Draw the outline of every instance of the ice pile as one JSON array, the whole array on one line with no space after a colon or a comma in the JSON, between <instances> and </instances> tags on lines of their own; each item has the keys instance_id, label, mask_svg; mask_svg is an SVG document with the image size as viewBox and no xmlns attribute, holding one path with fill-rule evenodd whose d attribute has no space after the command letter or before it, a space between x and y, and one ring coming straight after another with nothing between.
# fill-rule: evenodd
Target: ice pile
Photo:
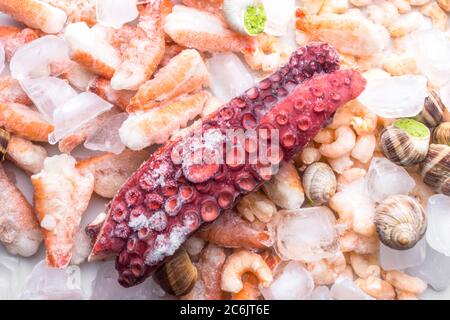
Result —
<instances>
[{"instance_id":1,"label":"ice pile","mask_svg":"<svg viewBox=\"0 0 450 320\"><path fill-rule=\"evenodd\" d=\"M54 77L40 77L42 78L25 79L21 80L20 83L23 89L39 111L45 116L46 120L53 122L53 114L56 108L63 105L70 100L77 96L77 92L64 80Z\"/></svg>"},{"instance_id":2,"label":"ice pile","mask_svg":"<svg viewBox=\"0 0 450 320\"><path fill-rule=\"evenodd\" d=\"M97 0L96 9L97 22L105 26L112 27L117 29L121 27L126 23L135 20L138 16L139 13L137 9L137 0Z\"/></svg>"},{"instance_id":3,"label":"ice pile","mask_svg":"<svg viewBox=\"0 0 450 320\"><path fill-rule=\"evenodd\" d=\"M223 53L215 55L207 61L207 66L210 76L210 86L215 96L224 101L228 101L237 96L243 93L248 89L252 87L255 83L254 79L244 64L239 58L239 57L232 53Z\"/></svg>"},{"instance_id":4,"label":"ice pile","mask_svg":"<svg viewBox=\"0 0 450 320\"><path fill-rule=\"evenodd\" d=\"M279 220L275 226L276 236L276 248L282 258L290 260L299 260L309 262L331 257L337 252L338 244L337 233L335 227L335 217L331 210L326 207L314 207L288 211L281 211Z\"/></svg>"},{"instance_id":5,"label":"ice pile","mask_svg":"<svg viewBox=\"0 0 450 320\"><path fill-rule=\"evenodd\" d=\"M390 195L401 194L407 195L408 193L412 191L415 186L415 182L414 180L403 167L397 165L386 158L374 157L372 160L365 180L368 193L375 202L381 202Z\"/></svg>"},{"instance_id":6,"label":"ice pile","mask_svg":"<svg viewBox=\"0 0 450 320\"><path fill-rule=\"evenodd\" d=\"M380 79L369 79L366 88L358 98L359 101L372 112L384 118L393 118L412 117L418 114L422 109L424 100L427 95L427 78L419 75L405 75L403 76L396 76Z\"/></svg>"},{"instance_id":7,"label":"ice pile","mask_svg":"<svg viewBox=\"0 0 450 320\"><path fill-rule=\"evenodd\" d=\"M24 80L22 79L45 77L51 75L57 75L62 73L69 68L73 63L69 57L69 48L66 42L62 39L53 35L47 35L21 46L15 53L10 62L10 68L12 77L18 80Z\"/></svg>"},{"instance_id":8,"label":"ice pile","mask_svg":"<svg viewBox=\"0 0 450 320\"><path fill-rule=\"evenodd\" d=\"M130 288L123 288L117 281L117 272L114 266L114 262L110 261L111 262L106 262L101 265L93 282L93 290L91 298L93 300L165 300L172 299L172 297L168 295L150 278L143 283Z\"/></svg>"},{"instance_id":9,"label":"ice pile","mask_svg":"<svg viewBox=\"0 0 450 320\"><path fill-rule=\"evenodd\" d=\"M319 286L315 288L309 297L310 300L332 300L330 289L326 286Z\"/></svg>"},{"instance_id":10,"label":"ice pile","mask_svg":"<svg viewBox=\"0 0 450 320\"><path fill-rule=\"evenodd\" d=\"M350 278L343 276L339 276L331 288L331 297L337 300L375 300L374 298L368 295L357 286Z\"/></svg>"},{"instance_id":11,"label":"ice pile","mask_svg":"<svg viewBox=\"0 0 450 320\"><path fill-rule=\"evenodd\" d=\"M103 151L118 154L122 153L125 148L125 146L122 142L119 135L119 130L122 124L128 117L128 113L120 113L114 115L110 117L104 122L93 132L89 133L88 137L84 144L85 148L92 150Z\"/></svg>"},{"instance_id":12,"label":"ice pile","mask_svg":"<svg viewBox=\"0 0 450 320\"><path fill-rule=\"evenodd\" d=\"M19 296L23 286L23 279L26 272L22 265L20 258L12 256L1 248L0 249L0 300L6 300L17 299Z\"/></svg>"},{"instance_id":13,"label":"ice pile","mask_svg":"<svg viewBox=\"0 0 450 320\"><path fill-rule=\"evenodd\" d=\"M422 238L413 248L406 250L396 250L388 247L381 243L380 246L380 264L383 269L388 270L402 270L408 268L417 266L423 263L425 259L426 255L426 247L427 247L425 238Z\"/></svg>"},{"instance_id":14,"label":"ice pile","mask_svg":"<svg viewBox=\"0 0 450 320\"><path fill-rule=\"evenodd\" d=\"M407 51L414 59L419 70L434 84L439 86L445 84L450 78L450 42L445 33L434 28L435 29L420 30L413 33L409 36L407 43ZM414 94L413 89L409 93Z\"/></svg>"},{"instance_id":15,"label":"ice pile","mask_svg":"<svg viewBox=\"0 0 450 320\"><path fill-rule=\"evenodd\" d=\"M111 109L113 105L100 98L100 97L90 92L82 92L74 98L68 101L63 105L54 110L53 117L53 123L56 129L49 136L49 144L56 144L61 139L72 133L86 124L93 120L101 114Z\"/></svg>"},{"instance_id":16,"label":"ice pile","mask_svg":"<svg viewBox=\"0 0 450 320\"><path fill-rule=\"evenodd\" d=\"M314 283L311 275L303 266L300 262L290 261L284 266L277 267L276 274L274 279L269 287L260 289L265 299L272 300L303 300L308 298L311 294L314 288Z\"/></svg>"},{"instance_id":17,"label":"ice pile","mask_svg":"<svg viewBox=\"0 0 450 320\"><path fill-rule=\"evenodd\" d=\"M283 4L281 6L279 0L263 0L262 3L263 3L267 18L265 32L271 35L277 36L281 36L287 34L290 23L294 20L294 16L296 4L296 0L283 0Z\"/></svg>"},{"instance_id":18,"label":"ice pile","mask_svg":"<svg viewBox=\"0 0 450 320\"><path fill-rule=\"evenodd\" d=\"M21 297L22 299L33 300L78 300L87 299L87 297L81 288L81 277L80 268L77 266L70 266L65 269L57 269L47 267L45 259L36 265L31 273L27 278L25 287Z\"/></svg>"},{"instance_id":19,"label":"ice pile","mask_svg":"<svg viewBox=\"0 0 450 320\"><path fill-rule=\"evenodd\" d=\"M428 219L428 225L426 235L427 242L432 248L440 253L450 257L450 197L438 194L429 198L427 205L426 211Z\"/></svg>"},{"instance_id":20,"label":"ice pile","mask_svg":"<svg viewBox=\"0 0 450 320\"><path fill-rule=\"evenodd\" d=\"M429 246L426 246L426 257L421 265L410 268L406 270L408 274L418 277L426 282L437 291L441 291L447 289L450 285L450 257L444 255L438 252Z\"/></svg>"}]
</instances>

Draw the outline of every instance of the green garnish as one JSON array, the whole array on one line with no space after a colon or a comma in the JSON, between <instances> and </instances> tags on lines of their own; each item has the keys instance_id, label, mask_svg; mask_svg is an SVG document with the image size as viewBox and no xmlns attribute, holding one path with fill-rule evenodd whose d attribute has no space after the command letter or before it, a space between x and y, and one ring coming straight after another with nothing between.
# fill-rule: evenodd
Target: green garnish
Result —
<instances>
[{"instance_id":1,"label":"green garnish","mask_svg":"<svg viewBox=\"0 0 450 320\"><path fill-rule=\"evenodd\" d=\"M417 138L425 138L429 136L430 136L430 131L425 125L420 122L413 119L407 118L403 118L405 119L401 119L397 120L393 123L394 127L401 129L408 133L411 136Z\"/></svg>"},{"instance_id":2,"label":"green garnish","mask_svg":"<svg viewBox=\"0 0 450 320\"><path fill-rule=\"evenodd\" d=\"M256 35L263 32L265 28L267 19L264 7L262 4L255 6L249 6L246 10L244 14L244 27L248 34L252 35Z\"/></svg>"}]
</instances>

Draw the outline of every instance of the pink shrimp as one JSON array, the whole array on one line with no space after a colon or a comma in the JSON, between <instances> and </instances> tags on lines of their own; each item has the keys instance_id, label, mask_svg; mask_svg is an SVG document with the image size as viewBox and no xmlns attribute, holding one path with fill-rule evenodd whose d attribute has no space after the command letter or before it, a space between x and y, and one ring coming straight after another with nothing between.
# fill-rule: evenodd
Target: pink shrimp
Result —
<instances>
[{"instance_id":1,"label":"pink shrimp","mask_svg":"<svg viewBox=\"0 0 450 320\"><path fill-rule=\"evenodd\" d=\"M7 61L10 61L15 52L22 46L38 38L39 38L40 34L36 31L32 29L26 28L21 30L15 27L9 26L0 26L0 43L2 43L4 47Z\"/></svg>"},{"instance_id":2,"label":"pink shrimp","mask_svg":"<svg viewBox=\"0 0 450 320\"><path fill-rule=\"evenodd\" d=\"M95 80L90 83L88 90L96 94L107 101L113 104L121 109L125 111L130 102L131 98L135 95L135 91L121 90L114 90L111 86L110 80L98 76Z\"/></svg>"},{"instance_id":3,"label":"pink shrimp","mask_svg":"<svg viewBox=\"0 0 450 320\"><path fill-rule=\"evenodd\" d=\"M13 78L9 76L5 76L0 78L0 102L8 104L9 103L17 103L29 106L32 105L32 101L28 97L26 93L23 90L18 81Z\"/></svg>"},{"instance_id":4,"label":"pink shrimp","mask_svg":"<svg viewBox=\"0 0 450 320\"><path fill-rule=\"evenodd\" d=\"M220 11L223 5L224 0L182 0L182 3L186 6L195 8L215 13L216 12Z\"/></svg>"},{"instance_id":5,"label":"pink shrimp","mask_svg":"<svg viewBox=\"0 0 450 320\"><path fill-rule=\"evenodd\" d=\"M117 69L111 81L111 86L116 90L135 90L152 76L163 57L165 48L165 43L164 34L162 26L162 12L163 5L161 0L154 0L147 4L141 12L140 19L136 31L135 37L132 38L122 56L122 62Z\"/></svg>"}]
</instances>

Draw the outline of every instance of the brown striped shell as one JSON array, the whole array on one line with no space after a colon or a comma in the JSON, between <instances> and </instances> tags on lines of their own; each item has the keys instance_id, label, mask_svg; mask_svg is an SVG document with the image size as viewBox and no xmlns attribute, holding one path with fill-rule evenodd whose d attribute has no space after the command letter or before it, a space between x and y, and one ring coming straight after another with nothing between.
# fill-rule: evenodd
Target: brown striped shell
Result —
<instances>
[{"instance_id":1,"label":"brown striped shell","mask_svg":"<svg viewBox=\"0 0 450 320\"><path fill-rule=\"evenodd\" d=\"M9 132L1 128L0 129L0 161L3 161L5 157L7 152L7 148L10 140L10 136Z\"/></svg>"},{"instance_id":2,"label":"brown striped shell","mask_svg":"<svg viewBox=\"0 0 450 320\"><path fill-rule=\"evenodd\" d=\"M430 144L428 155L421 165L421 171L422 178L425 183L433 188L436 192L441 193L445 195L450 196L450 146L441 144Z\"/></svg>"},{"instance_id":3,"label":"brown striped shell","mask_svg":"<svg viewBox=\"0 0 450 320\"><path fill-rule=\"evenodd\" d=\"M423 236L426 230L427 224L426 216L423 208L415 198L405 195L391 195L377 206L374 221L380 239L382 243L391 248L399 250L405 250L413 247Z\"/></svg>"},{"instance_id":4,"label":"brown striped shell","mask_svg":"<svg viewBox=\"0 0 450 320\"><path fill-rule=\"evenodd\" d=\"M438 126L434 129L432 141L437 144L442 144L450 146L450 122L443 122Z\"/></svg>"},{"instance_id":5,"label":"brown striped shell","mask_svg":"<svg viewBox=\"0 0 450 320\"><path fill-rule=\"evenodd\" d=\"M303 185L307 198L316 205L320 205L327 202L336 192L336 178L334 173L330 166L324 163L320 162L316 162L308 166L305 171L302 178L303 182Z\"/></svg>"},{"instance_id":6,"label":"brown striped shell","mask_svg":"<svg viewBox=\"0 0 450 320\"><path fill-rule=\"evenodd\" d=\"M443 118L445 107L440 98L438 93L432 90L431 90L428 97L424 100L424 106L421 112L416 116L416 120L420 121L428 127L433 128L439 125Z\"/></svg>"}]
</instances>

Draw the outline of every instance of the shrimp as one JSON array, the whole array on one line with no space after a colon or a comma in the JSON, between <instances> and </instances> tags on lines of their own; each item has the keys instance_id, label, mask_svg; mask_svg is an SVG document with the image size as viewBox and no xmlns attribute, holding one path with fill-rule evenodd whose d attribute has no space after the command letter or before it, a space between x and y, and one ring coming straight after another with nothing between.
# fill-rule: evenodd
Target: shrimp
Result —
<instances>
[{"instance_id":1,"label":"shrimp","mask_svg":"<svg viewBox=\"0 0 450 320\"><path fill-rule=\"evenodd\" d=\"M168 15L164 27L165 32L169 35L174 42L185 47L194 48L200 51L207 51L212 53L219 52L252 52L256 47L256 40L248 36L241 35L228 29L224 21L219 17L207 12L198 10L194 8L177 5L173 7L172 13Z\"/></svg>"},{"instance_id":2,"label":"shrimp","mask_svg":"<svg viewBox=\"0 0 450 320\"><path fill-rule=\"evenodd\" d=\"M387 36L381 32L379 27L363 17L352 14L342 14L326 13L319 16L308 14L306 10L298 8L296 12L296 28L307 33L313 37L328 43L333 46L342 53L358 57L367 57L381 52L386 45L388 40Z\"/></svg>"},{"instance_id":3,"label":"shrimp","mask_svg":"<svg viewBox=\"0 0 450 320\"><path fill-rule=\"evenodd\" d=\"M19 48L24 45L30 42L39 38L39 33L32 29L28 28L20 29L15 27L9 26L0 26L0 41L3 45L5 50L6 61L10 61L12 57Z\"/></svg>"},{"instance_id":4,"label":"shrimp","mask_svg":"<svg viewBox=\"0 0 450 320\"><path fill-rule=\"evenodd\" d=\"M241 198L236 207L237 211L246 219L251 222L255 221L255 217L262 222L267 223L271 220L272 216L277 212L277 209L273 202L268 199L261 191L256 191L246 195L242 198Z\"/></svg>"},{"instance_id":5,"label":"shrimp","mask_svg":"<svg viewBox=\"0 0 450 320\"><path fill-rule=\"evenodd\" d=\"M121 58L118 51L92 29L88 27L85 22L79 22L68 25L65 31L64 36L70 48L70 58L84 67L93 73L109 79L114 75L114 73L121 63Z\"/></svg>"},{"instance_id":6,"label":"shrimp","mask_svg":"<svg viewBox=\"0 0 450 320\"><path fill-rule=\"evenodd\" d=\"M186 49L186 48L177 44L166 44L164 55L160 63L160 68L164 67L169 64L170 61L176 56Z\"/></svg>"},{"instance_id":7,"label":"shrimp","mask_svg":"<svg viewBox=\"0 0 450 320\"><path fill-rule=\"evenodd\" d=\"M424 15L430 17L434 29L443 30L441 31L446 31L448 26L448 17L446 12L439 6L437 2L432 2L421 7L420 12Z\"/></svg>"},{"instance_id":8,"label":"shrimp","mask_svg":"<svg viewBox=\"0 0 450 320\"><path fill-rule=\"evenodd\" d=\"M28 140L40 142L48 142L48 136L53 130L53 126L46 121L40 113L21 104L13 103L6 104L0 103L0 124L4 126L6 130L12 133Z\"/></svg>"},{"instance_id":9,"label":"shrimp","mask_svg":"<svg viewBox=\"0 0 450 320\"><path fill-rule=\"evenodd\" d=\"M219 12L222 8L223 4L223 0L182 0L183 5L190 7L196 8L202 10L208 11L214 13Z\"/></svg>"},{"instance_id":10,"label":"shrimp","mask_svg":"<svg viewBox=\"0 0 450 320\"><path fill-rule=\"evenodd\" d=\"M77 161L77 169L82 172L86 171L91 172L94 176L94 192L99 195L105 198L113 198L120 188L126 181L130 177L133 172L137 170L142 163L147 160L150 154L144 150L135 152L126 149L119 155L107 153Z\"/></svg>"},{"instance_id":11,"label":"shrimp","mask_svg":"<svg viewBox=\"0 0 450 320\"><path fill-rule=\"evenodd\" d=\"M362 135L357 138L355 145L351 152L351 156L362 163L368 163L373 156L373 154L375 150L376 144L376 140L375 135L371 134L365 134L367 135Z\"/></svg>"},{"instance_id":12,"label":"shrimp","mask_svg":"<svg viewBox=\"0 0 450 320\"><path fill-rule=\"evenodd\" d=\"M151 77L156 70L164 55L165 47L165 42L163 29L161 12L163 5L161 0L154 0L151 2L147 3L141 12L135 36L131 38L126 49L122 55L122 61L111 80L111 85L114 90L136 90Z\"/></svg>"},{"instance_id":13,"label":"shrimp","mask_svg":"<svg viewBox=\"0 0 450 320\"><path fill-rule=\"evenodd\" d=\"M226 211L215 221L199 230L196 235L205 240L220 246L230 248L245 248L251 250L269 248L273 243L273 239L272 234L259 227L244 220L236 213L232 211Z\"/></svg>"},{"instance_id":14,"label":"shrimp","mask_svg":"<svg viewBox=\"0 0 450 320\"><path fill-rule=\"evenodd\" d=\"M43 231L44 239L47 251L47 262L49 266L57 268L63 268L67 266L71 260L74 238L80 224L81 218L88 206L94 187L94 176L89 172L80 173L75 166L76 160L68 155L64 154L45 159L44 169L38 174L32 176L31 180L35 191L34 195L35 209Z\"/></svg>"},{"instance_id":15,"label":"shrimp","mask_svg":"<svg viewBox=\"0 0 450 320\"><path fill-rule=\"evenodd\" d=\"M102 98L118 107L124 111L125 111L129 104L131 99L135 95L136 91L120 90L115 90L111 87L110 80L101 77L97 77L91 82L88 87L88 91L92 92L96 94Z\"/></svg>"},{"instance_id":16,"label":"shrimp","mask_svg":"<svg viewBox=\"0 0 450 320\"><path fill-rule=\"evenodd\" d=\"M346 170L339 175L337 179L338 189L339 192L342 188L342 187L360 179L366 175L366 170L359 168L351 168L347 170Z\"/></svg>"},{"instance_id":17,"label":"shrimp","mask_svg":"<svg viewBox=\"0 0 450 320\"><path fill-rule=\"evenodd\" d=\"M233 300L257 300L261 297L261 293L258 286L259 282L258 278L253 274L251 273L246 273L242 275L243 289L236 293L232 293L231 298Z\"/></svg>"},{"instance_id":18,"label":"shrimp","mask_svg":"<svg viewBox=\"0 0 450 320\"><path fill-rule=\"evenodd\" d=\"M13 135L10 139L8 144L7 151L8 158L20 168L27 172L34 174L38 173L43 169L43 165L44 161L47 156L47 152L45 148L41 146L36 145L29 141Z\"/></svg>"},{"instance_id":19,"label":"shrimp","mask_svg":"<svg viewBox=\"0 0 450 320\"><path fill-rule=\"evenodd\" d=\"M418 300L418 298L416 294L410 292L399 290L397 289L396 291L397 295L397 299L400 300Z\"/></svg>"},{"instance_id":20,"label":"shrimp","mask_svg":"<svg viewBox=\"0 0 450 320\"><path fill-rule=\"evenodd\" d=\"M45 33L56 34L62 30L67 20L67 14L62 10L39 0L0 0L0 11L11 16L16 20L32 28L40 29Z\"/></svg>"},{"instance_id":21,"label":"shrimp","mask_svg":"<svg viewBox=\"0 0 450 320\"><path fill-rule=\"evenodd\" d=\"M300 208L304 202L305 198L304 190L297 170L292 162L287 162L282 164L277 173L270 181L264 184L263 189L270 199L277 205L285 209L291 210Z\"/></svg>"},{"instance_id":22,"label":"shrimp","mask_svg":"<svg viewBox=\"0 0 450 320\"><path fill-rule=\"evenodd\" d=\"M316 148L312 147L307 147L303 149L301 153L301 160L303 164L308 165L319 161L321 157L320 151Z\"/></svg>"},{"instance_id":23,"label":"shrimp","mask_svg":"<svg viewBox=\"0 0 450 320\"><path fill-rule=\"evenodd\" d=\"M335 133L333 129L329 128L324 128L323 130L322 128L314 138L313 141L320 144L329 144L333 142L335 138ZM340 109L339 108L337 112L339 112Z\"/></svg>"},{"instance_id":24,"label":"shrimp","mask_svg":"<svg viewBox=\"0 0 450 320\"><path fill-rule=\"evenodd\" d=\"M309 262L305 264L306 268L311 274L314 280L315 286L324 285L329 285L333 284L340 274L344 272L346 267L346 261L344 256L341 252L337 252L334 256L329 258L323 259L313 262Z\"/></svg>"},{"instance_id":25,"label":"shrimp","mask_svg":"<svg viewBox=\"0 0 450 320\"><path fill-rule=\"evenodd\" d=\"M353 130L348 126L340 126L335 132L335 141L329 144L322 144L319 149L320 153L325 157L334 159L339 158L350 152L354 148L356 141L356 136Z\"/></svg>"},{"instance_id":26,"label":"shrimp","mask_svg":"<svg viewBox=\"0 0 450 320\"><path fill-rule=\"evenodd\" d=\"M381 268L379 266L379 260L377 254L366 255L362 255L354 252L350 252L350 263L354 271L359 277L364 279L370 276L375 276L379 277L381 272Z\"/></svg>"},{"instance_id":27,"label":"shrimp","mask_svg":"<svg viewBox=\"0 0 450 320\"><path fill-rule=\"evenodd\" d=\"M373 254L378 252L379 248L379 240L376 235L368 237L360 235L352 231L348 231L343 235L339 238L340 250L343 252L348 252L353 251L359 254Z\"/></svg>"},{"instance_id":28,"label":"shrimp","mask_svg":"<svg viewBox=\"0 0 450 320\"><path fill-rule=\"evenodd\" d=\"M68 22L72 23L81 21L86 23L91 26L96 23L96 0L42 0L45 2L66 12L68 18Z\"/></svg>"},{"instance_id":29,"label":"shrimp","mask_svg":"<svg viewBox=\"0 0 450 320\"><path fill-rule=\"evenodd\" d=\"M354 163L351 159L350 157L350 153L346 153L340 157L334 159L328 158L330 159L327 159L329 164L334 171L339 174L341 174L352 167Z\"/></svg>"},{"instance_id":30,"label":"shrimp","mask_svg":"<svg viewBox=\"0 0 450 320\"><path fill-rule=\"evenodd\" d=\"M22 88L19 82L15 79L10 76L4 76L0 78L0 103L6 103L4 104L15 103L22 104L27 106L31 106L32 102Z\"/></svg>"},{"instance_id":31,"label":"shrimp","mask_svg":"<svg viewBox=\"0 0 450 320\"><path fill-rule=\"evenodd\" d=\"M402 14L406 13L410 11L411 11L411 7L410 3L406 0L387 0L397 7L399 13Z\"/></svg>"},{"instance_id":32,"label":"shrimp","mask_svg":"<svg viewBox=\"0 0 450 320\"><path fill-rule=\"evenodd\" d=\"M192 49L188 49L183 51L171 60L168 65L162 68L155 74L154 78L148 81L141 86L136 94L131 100L130 104L126 111L131 112L139 110L151 109L158 106L163 102L174 98L180 95L190 93L199 89L207 84L208 80L208 72L205 64L198 51Z\"/></svg>"},{"instance_id":33,"label":"shrimp","mask_svg":"<svg viewBox=\"0 0 450 320\"><path fill-rule=\"evenodd\" d=\"M276 37L264 33L257 35L257 42L258 44L256 48L253 52L244 52L244 57L247 63L251 69L257 71L261 70L264 72L271 73L275 71L282 65L286 63L292 51L285 45L280 42Z\"/></svg>"},{"instance_id":34,"label":"shrimp","mask_svg":"<svg viewBox=\"0 0 450 320\"><path fill-rule=\"evenodd\" d=\"M379 300L392 300L395 298L396 294L392 285L388 282L383 280L378 277L372 276L367 277L369 278L360 278L355 281L355 284L361 289L369 295Z\"/></svg>"},{"instance_id":35,"label":"shrimp","mask_svg":"<svg viewBox=\"0 0 450 320\"><path fill-rule=\"evenodd\" d=\"M408 34L411 33L419 28L424 19L423 15L415 11L405 15L400 16L394 23L389 26L389 31L392 38L398 38L403 37Z\"/></svg>"},{"instance_id":36,"label":"shrimp","mask_svg":"<svg viewBox=\"0 0 450 320\"><path fill-rule=\"evenodd\" d=\"M210 95L207 91L201 91L190 95L184 95L166 103L159 108L155 108L145 112L138 112L131 114L129 118L123 123L119 131L120 138L125 145L133 150L141 150L153 144L158 144L165 143L171 135L181 128L186 127L188 121L192 120L202 112L204 104Z\"/></svg>"},{"instance_id":37,"label":"shrimp","mask_svg":"<svg viewBox=\"0 0 450 320\"><path fill-rule=\"evenodd\" d=\"M377 5L369 5L367 8L367 14L369 19L376 24L382 25L385 27L389 27L398 18L399 14L397 7L393 4L387 1L383 1Z\"/></svg>"},{"instance_id":38,"label":"shrimp","mask_svg":"<svg viewBox=\"0 0 450 320\"><path fill-rule=\"evenodd\" d=\"M221 282L221 287L223 291L237 293L243 289L242 275L247 272L252 272L257 276L262 286L265 287L269 286L273 279L272 272L260 255L249 251L241 250L229 256L224 264Z\"/></svg>"},{"instance_id":39,"label":"shrimp","mask_svg":"<svg viewBox=\"0 0 450 320\"><path fill-rule=\"evenodd\" d=\"M392 270L385 273L384 279L388 282L395 288L402 291L406 291L415 294L420 294L424 292L427 288L427 284L422 280L416 277L410 276L400 271L396 270Z\"/></svg>"},{"instance_id":40,"label":"shrimp","mask_svg":"<svg viewBox=\"0 0 450 320\"><path fill-rule=\"evenodd\" d=\"M417 74L418 70L414 58L403 55L391 55L385 59L384 58L383 65L383 69L390 73L393 76L398 76L410 74Z\"/></svg>"},{"instance_id":41,"label":"shrimp","mask_svg":"<svg viewBox=\"0 0 450 320\"><path fill-rule=\"evenodd\" d=\"M0 163L0 241L11 254L27 257L34 255L38 251L42 238L39 226L32 208L18 188L11 182L6 174L2 165Z\"/></svg>"}]
</instances>

